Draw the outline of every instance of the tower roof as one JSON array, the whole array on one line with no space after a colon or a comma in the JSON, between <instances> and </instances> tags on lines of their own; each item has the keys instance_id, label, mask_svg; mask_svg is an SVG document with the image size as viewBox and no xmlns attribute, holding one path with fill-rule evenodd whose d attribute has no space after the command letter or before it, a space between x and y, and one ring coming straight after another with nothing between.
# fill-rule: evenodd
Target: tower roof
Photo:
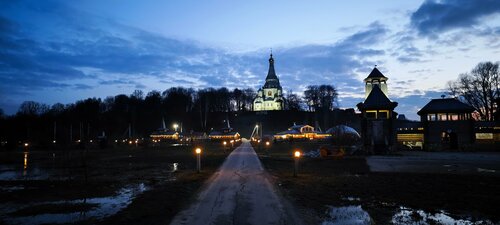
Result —
<instances>
[{"instance_id":1,"label":"tower roof","mask_svg":"<svg viewBox=\"0 0 500 225\"><path fill-rule=\"evenodd\" d=\"M364 102L357 105L360 110L381 109L393 109L397 106L397 102L393 102L389 100L389 99L383 92L378 85L374 85L373 89L372 90Z\"/></svg>"},{"instance_id":2,"label":"tower roof","mask_svg":"<svg viewBox=\"0 0 500 225\"><path fill-rule=\"evenodd\" d=\"M264 87L265 88L281 88L278 77L277 76L275 72L274 65L274 61L272 53L270 54L269 63L269 68L268 73L266 77L266 81Z\"/></svg>"},{"instance_id":3,"label":"tower roof","mask_svg":"<svg viewBox=\"0 0 500 225\"><path fill-rule=\"evenodd\" d=\"M383 75L377 68L376 65L365 80L371 79L382 78L386 80L389 79Z\"/></svg>"}]
</instances>

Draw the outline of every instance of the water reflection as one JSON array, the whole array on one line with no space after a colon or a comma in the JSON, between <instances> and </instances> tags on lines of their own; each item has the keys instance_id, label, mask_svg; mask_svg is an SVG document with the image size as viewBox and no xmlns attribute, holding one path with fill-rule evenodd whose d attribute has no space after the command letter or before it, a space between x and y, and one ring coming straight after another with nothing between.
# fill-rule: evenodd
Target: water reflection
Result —
<instances>
[{"instance_id":1,"label":"water reflection","mask_svg":"<svg viewBox=\"0 0 500 225\"><path fill-rule=\"evenodd\" d=\"M401 206L394 213L391 220L391 224L400 225L415 224L415 225L438 224L455 225L478 224L493 225L494 223L490 220L485 219L483 220L477 220L469 216L461 216L461 218L452 218L449 214L442 210L438 210L436 213L432 213L421 210L417 210ZM368 213L359 205L350 205L352 206L336 207L328 206L325 219L322 223L322 225L338 225L345 224L368 225L374 222Z\"/></svg>"},{"instance_id":2,"label":"water reflection","mask_svg":"<svg viewBox=\"0 0 500 225\"><path fill-rule=\"evenodd\" d=\"M393 215L392 219L392 223L397 225L402 224L400 225L409 224L448 224L452 225L459 224L487 224L485 225L491 224L493 225L493 222L489 220L483 220L475 221L469 217L458 219L453 218L446 213L445 211L441 210L436 213L432 213L426 212L422 210L417 210L401 206L396 214Z\"/></svg>"},{"instance_id":3,"label":"water reflection","mask_svg":"<svg viewBox=\"0 0 500 225\"><path fill-rule=\"evenodd\" d=\"M5 221L9 224L31 224L35 225L40 224L74 223L90 219L101 219L115 214L129 205L135 197L148 189L148 187L143 183L125 187L119 190L116 195L105 197L91 198L80 200L63 201L43 202L27 205L9 206L2 209L2 205L0 205L0 211L5 211L0 213L0 218L2 213L8 214L26 207L32 207L45 204L96 204L97 206L81 212L63 213L52 213L40 214L32 216L10 217L5 218Z\"/></svg>"},{"instance_id":4,"label":"water reflection","mask_svg":"<svg viewBox=\"0 0 500 225\"><path fill-rule=\"evenodd\" d=\"M327 217L321 225L341 225L345 224L360 225L368 225L372 224L371 218L368 213L359 205L357 206L333 207L329 206L329 210L327 212Z\"/></svg>"},{"instance_id":5,"label":"water reflection","mask_svg":"<svg viewBox=\"0 0 500 225\"><path fill-rule=\"evenodd\" d=\"M24 159L23 172L23 176L26 176L27 175L28 163L28 157L29 153L28 152L24 152Z\"/></svg>"}]
</instances>

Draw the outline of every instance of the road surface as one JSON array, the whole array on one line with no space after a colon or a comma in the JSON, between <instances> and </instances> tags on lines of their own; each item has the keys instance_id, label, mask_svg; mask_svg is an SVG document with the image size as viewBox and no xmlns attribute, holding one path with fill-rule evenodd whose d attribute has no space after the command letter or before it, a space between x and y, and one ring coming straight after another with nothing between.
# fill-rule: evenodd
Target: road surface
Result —
<instances>
[{"instance_id":1,"label":"road surface","mask_svg":"<svg viewBox=\"0 0 500 225\"><path fill-rule=\"evenodd\" d=\"M302 224L289 204L284 201L277 193L268 175L264 170L254 150L248 141L244 141L241 146L235 149L227 158L219 170L209 180L204 189L199 194L196 201L187 209L179 213L173 220L171 224L187 224L191 225L220 224L253 224L257 225L274 224Z\"/></svg>"}]
</instances>

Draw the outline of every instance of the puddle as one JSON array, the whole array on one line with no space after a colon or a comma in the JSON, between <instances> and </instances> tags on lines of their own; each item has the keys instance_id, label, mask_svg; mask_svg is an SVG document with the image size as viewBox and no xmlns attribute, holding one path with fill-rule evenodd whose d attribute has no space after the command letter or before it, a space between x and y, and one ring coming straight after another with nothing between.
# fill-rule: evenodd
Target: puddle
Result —
<instances>
[{"instance_id":1,"label":"puddle","mask_svg":"<svg viewBox=\"0 0 500 225\"><path fill-rule=\"evenodd\" d=\"M355 206L335 207L329 206L327 213L327 218L323 221L322 225L342 225L346 224L359 225L371 225L371 219L368 213L364 210L363 210L361 206Z\"/></svg>"},{"instance_id":2,"label":"puddle","mask_svg":"<svg viewBox=\"0 0 500 225\"><path fill-rule=\"evenodd\" d=\"M439 224L448 225L469 225L476 224L493 225L493 222L486 220L482 220L476 221L471 218L454 219L448 215L442 210L437 213L428 213L422 210L416 210L409 208L404 207L400 207L399 211L392 218L392 223L398 225L414 224L415 225Z\"/></svg>"},{"instance_id":3,"label":"puddle","mask_svg":"<svg viewBox=\"0 0 500 225\"><path fill-rule=\"evenodd\" d=\"M477 172L483 172L494 173L497 171L489 169L477 168Z\"/></svg>"},{"instance_id":4,"label":"puddle","mask_svg":"<svg viewBox=\"0 0 500 225\"><path fill-rule=\"evenodd\" d=\"M148 189L148 187L143 183L136 185L123 188L118 191L116 195L107 197L91 198L67 201L41 202L28 205L28 206L33 206L45 204L82 204L86 203L91 204L97 204L98 206L84 212L78 212L59 214L41 214L33 216L15 217L8 217L3 220L9 224L27 224L31 225L46 224L73 223L89 219L96 219L98 220L115 214L129 205L135 197ZM9 211L4 211L5 215L25 207L27 207L26 205L19 205L16 207L10 206L3 208Z\"/></svg>"},{"instance_id":5,"label":"puddle","mask_svg":"<svg viewBox=\"0 0 500 225\"><path fill-rule=\"evenodd\" d=\"M24 190L25 189L24 186L10 186L8 187L4 186L0 186L0 191L5 192L11 192L20 190Z\"/></svg>"},{"instance_id":6,"label":"puddle","mask_svg":"<svg viewBox=\"0 0 500 225\"><path fill-rule=\"evenodd\" d=\"M342 200L347 201L361 201L361 198L351 197L345 197L343 198L342 199Z\"/></svg>"},{"instance_id":7,"label":"puddle","mask_svg":"<svg viewBox=\"0 0 500 225\"><path fill-rule=\"evenodd\" d=\"M179 163L172 163L170 164L169 164L171 171L171 172L175 172L178 171Z\"/></svg>"},{"instance_id":8,"label":"puddle","mask_svg":"<svg viewBox=\"0 0 500 225\"><path fill-rule=\"evenodd\" d=\"M434 224L451 225L472 225L476 224L489 225L495 225L491 220L477 220L469 216L464 216L458 219L452 217L444 211L442 209L436 213L429 213L422 210L417 210L401 206L392 217L391 222L396 225L430 225ZM328 206L329 208L326 213L326 218L322 223L322 225L341 225L345 224L362 225L369 225L374 223L368 213L359 205L350 205L352 206L336 207Z\"/></svg>"},{"instance_id":9,"label":"puddle","mask_svg":"<svg viewBox=\"0 0 500 225\"><path fill-rule=\"evenodd\" d=\"M14 166L6 167L8 166L3 166L0 170L0 181L24 180L44 180L49 178L49 173L36 167L30 168L24 167L23 169L19 169Z\"/></svg>"}]
</instances>

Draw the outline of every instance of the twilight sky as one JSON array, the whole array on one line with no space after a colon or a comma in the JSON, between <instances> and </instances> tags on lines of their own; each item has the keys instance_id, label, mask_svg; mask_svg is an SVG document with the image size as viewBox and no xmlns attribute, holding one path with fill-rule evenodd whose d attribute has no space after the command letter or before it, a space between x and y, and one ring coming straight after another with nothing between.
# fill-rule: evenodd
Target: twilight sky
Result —
<instances>
[{"instance_id":1,"label":"twilight sky","mask_svg":"<svg viewBox=\"0 0 500 225\"><path fill-rule=\"evenodd\" d=\"M262 85L267 72L269 49L273 49L277 73L285 90L301 94L309 84L331 84L337 87L340 95L339 102L341 108L352 108L365 97L363 81L375 64L389 79L389 98L400 103L396 111L417 120L416 112L432 98L439 98L446 90L446 82L457 78L460 73L469 72L479 61L500 61L500 0L384 1L359 0L349 1L205 1L183 0L161 1L112 0L38 1L39 0L0 1L0 107L8 114L15 113L20 103L28 99L48 104L67 103L90 97L103 97L132 93L134 89L162 91L172 86L199 87L257 88Z\"/></svg>"}]
</instances>

